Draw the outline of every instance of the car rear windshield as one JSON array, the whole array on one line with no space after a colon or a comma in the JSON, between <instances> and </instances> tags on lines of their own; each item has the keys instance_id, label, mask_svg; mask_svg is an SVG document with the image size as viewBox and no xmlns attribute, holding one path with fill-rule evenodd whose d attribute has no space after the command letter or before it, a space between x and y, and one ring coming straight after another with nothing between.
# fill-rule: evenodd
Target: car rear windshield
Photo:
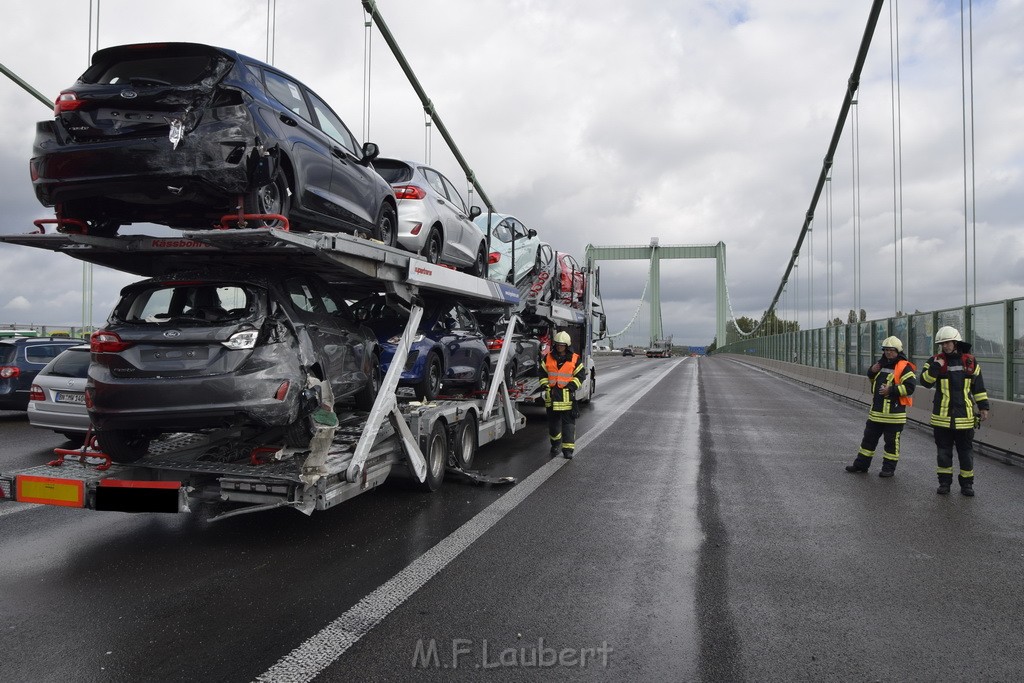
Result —
<instances>
[{"instance_id":1,"label":"car rear windshield","mask_svg":"<svg viewBox=\"0 0 1024 683\"><path fill-rule=\"evenodd\" d=\"M259 292L257 288L245 285L222 283L191 283L168 283L137 289L125 295L115 309L114 316L124 322L162 324L168 322L202 324L209 322L231 322L249 317L258 311Z\"/></svg>"},{"instance_id":2,"label":"car rear windshield","mask_svg":"<svg viewBox=\"0 0 1024 683\"><path fill-rule=\"evenodd\" d=\"M16 354L16 348L14 344L2 343L0 346L0 365L6 365L11 363L14 361Z\"/></svg>"},{"instance_id":3,"label":"car rear windshield","mask_svg":"<svg viewBox=\"0 0 1024 683\"><path fill-rule=\"evenodd\" d=\"M215 60L212 56L197 56L179 57L175 56L129 59L113 62L98 74L94 83L105 84L126 84L138 86L163 85L181 86L199 83L213 72Z\"/></svg>"},{"instance_id":4,"label":"car rear windshield","mask_svg":"<svg viewBox=\"0 0 1024 683\"><path fill-rule=\"evenodd\" d=\"M390 184L407 182L412 179L413 170L410 166L400 161L387 159L378 159L373 162L374 169Z\"/></svg>"},{"instance_id":5,"label":"car rear windshield","mask_svg":"<svg viewBox=\"0 0 1024 683\"><path fill-rule=\"evenodd\" d=\"M62 377L87 378L91 355L89 349L69 349L62 353L56 358L44 369L43 374Z\"/></svg>"}]
</instances>

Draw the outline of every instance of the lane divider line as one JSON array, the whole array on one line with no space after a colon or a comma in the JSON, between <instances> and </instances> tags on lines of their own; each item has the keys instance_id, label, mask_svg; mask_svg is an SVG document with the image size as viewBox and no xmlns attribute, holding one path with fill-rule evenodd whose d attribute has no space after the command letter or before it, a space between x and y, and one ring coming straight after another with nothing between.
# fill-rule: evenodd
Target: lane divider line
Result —
<instances>
[{"instance_id":1,"label":"lane divider line","mask_svg":"<svg viewBox=\"0 0 1024 683\"><path fill-rule=\"evenodd\" d=\"M414 561L392 578L370 593L343 614L300 645L255 679L259 683L298 682L310 681L330 665L480 537L516 507L556 472L571 461L555 457ZM617 407L614 413L583 435L576 443L575 455L613 424L666 376L684 362L685 358L671 363L641 390Z\"/></svg>"}]
</instances>

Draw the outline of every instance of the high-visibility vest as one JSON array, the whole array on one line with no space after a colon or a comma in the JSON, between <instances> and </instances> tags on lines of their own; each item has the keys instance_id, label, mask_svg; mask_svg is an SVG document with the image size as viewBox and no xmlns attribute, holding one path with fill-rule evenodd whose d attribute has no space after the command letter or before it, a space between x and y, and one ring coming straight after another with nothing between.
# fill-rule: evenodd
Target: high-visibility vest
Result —
<instances>
[{"instance_id":1,"label":"high-visibility vest","mask_svg":"<svg viewBox=\"0 0 1024 683\"><path fill-rule=\"evenodd\" d=\"M549 353L545 360L545 368L547 372L549 386L560 388L564 388L573 382L576 366L579 361L579 355L575 353L572 354L571 358L559 366L553 355Z\"/></svg>"},{"instance_id":2,"label":"high-visibility vest","mask_svg":"<svg viewBox=\"0 0 1024 683\"><path fill-rule=\"evenodd\" d=\"M907 367L911 368L912 373L915 369L913 364L905 360L899 360L894 369L892 377L892 383L895 385L899 385L902 374ZM904 396L900 395L898 399L899 404L905 406L913 406L912 396Z\"/></svg>"}]
</instances>

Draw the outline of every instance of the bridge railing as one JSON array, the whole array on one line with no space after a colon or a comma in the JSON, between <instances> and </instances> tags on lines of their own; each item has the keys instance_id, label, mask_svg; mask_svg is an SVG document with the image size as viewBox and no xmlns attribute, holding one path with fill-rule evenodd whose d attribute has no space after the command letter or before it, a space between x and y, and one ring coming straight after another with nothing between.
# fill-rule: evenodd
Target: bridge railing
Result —
<instances>
[{"instance_id":1,"label":"bridge railing","mask_svg":"<svg viewBox=\"0 0 1024 683\"><path fill-rule=\"evenodd\" d=\"M891 334L900 338L906 354L919 369L934 352L934 332L944 325L958 328L982 366L986 388L990 398L1024 403L1024 297L891 318L832 326L739 340L718 348L716 352L735 353L860 375L881 355L881 342Z\"/></svg>"}]
</instances>

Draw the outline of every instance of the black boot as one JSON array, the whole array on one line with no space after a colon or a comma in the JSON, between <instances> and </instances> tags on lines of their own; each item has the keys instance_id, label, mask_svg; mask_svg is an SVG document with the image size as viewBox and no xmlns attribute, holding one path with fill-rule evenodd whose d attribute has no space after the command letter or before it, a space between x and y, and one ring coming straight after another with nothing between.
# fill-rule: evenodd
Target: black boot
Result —
<instances>
[{"instance_id":1,"label":"black boot","mask_svg":"<svg viewBox=\"0 0 1024 683\"><path fill-rule=\"evenodd\" d=\"M845 466L846 472L857 473L867 473L871 463L871 458L858 453L853 464Z\"/></svg>"},{"instance_id":2,"label":"black boot","mask_svg":"<svg viewBox=\"0 0 1024 683\"><path fill-rule=\"evenodd\" d=\"M553 442L550 449L550 455L553 457L558 455L561 449L559 442Z\"/></svg>"},{"instance_id":3,"label":"black boot","mask_svg":"<svg viewBox=\"0 0 1024 683\"><path fill-rule=\"evenodd\" d=\"M937 494L944 495L949 493L952 480L952 474L940 474L938 477L939 485L936 491Z\"/></svg>"},{"instance_id":4,"label":"black boot","mask_svg":"<svg viewBox=\"0 0 1024 683\"><path fill-rule=\"evenodd\" d=\"M973 477L966 478L964 477L958 477L962 495L969 497L973 497L975 494L973 487Z\"/></svg>"},{"instance_id":5,"label":"black boot","mask_svg":"<svg viewBox=\"0 0 1024 683\"><path fill-rule=\"evenodd\" d=\"M884 459L881 471L879 472L879 476L883 478L888 478L893 477L896 469L897 461L888 459Z\"/></svg>"},{"instance_id":6,"label":"black boot","mask_svg":"<svg viewBox=\"0 0 1024 683\"><path fill-rule=\"evenodd\" d=\"M567 459L572 459L574 455L574 450L572 449L563 449L562 452L564 458Z\"/></svg>"}]
</instances>

